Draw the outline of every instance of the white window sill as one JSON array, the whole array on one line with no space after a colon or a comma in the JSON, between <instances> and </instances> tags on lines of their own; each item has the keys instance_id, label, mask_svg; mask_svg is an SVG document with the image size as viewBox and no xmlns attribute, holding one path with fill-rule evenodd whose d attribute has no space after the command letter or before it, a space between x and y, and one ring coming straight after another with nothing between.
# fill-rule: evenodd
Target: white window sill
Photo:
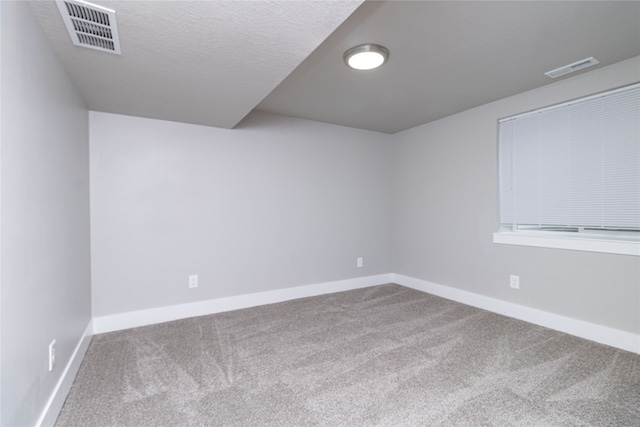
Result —
<instances>
[{"instance_id":1,"label":"white window sill","mask_svg":"<svg viewBox=\"0 0 640 427\"><path fill-rule=\"evenodd\" d=\"M519 245L563 249L607 253L640 256L640 242L636 241L614 240L596 237L579 237L564 235L559 235L555 233L533 232L527 232L521 231L511 232L497 232L493 234L493 242L503 244Z\"/></svg>"}]
</instances>

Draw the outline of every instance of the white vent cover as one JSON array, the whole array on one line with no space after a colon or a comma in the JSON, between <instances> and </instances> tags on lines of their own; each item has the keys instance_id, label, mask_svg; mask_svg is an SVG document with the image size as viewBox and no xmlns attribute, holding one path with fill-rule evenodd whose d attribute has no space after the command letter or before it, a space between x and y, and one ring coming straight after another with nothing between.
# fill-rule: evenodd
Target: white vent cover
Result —
<instances>
[{"instance_id":1,"label":"white vent cover","mask_svg":"<svg viewBox=\"0 0 640 427\"><path fill-rule=\"evenodd\" d=\"M569 73L598 64L600 62L593 57L590 57L562 67L546 72L545 75L552 78L556 78Z\"/></svg>"},{"instance_id":2,"label":"white vent cover","mask_svg":"<svg viewBox=\"0 0 640 427\"><path fill-rule=\"evenodd\" d=\"M116 23L116 16L115 11L104 7L86 2L82 0L55 0L74 45L117 54L121 54L120 46Z\"/></svg>"}]
</instances>

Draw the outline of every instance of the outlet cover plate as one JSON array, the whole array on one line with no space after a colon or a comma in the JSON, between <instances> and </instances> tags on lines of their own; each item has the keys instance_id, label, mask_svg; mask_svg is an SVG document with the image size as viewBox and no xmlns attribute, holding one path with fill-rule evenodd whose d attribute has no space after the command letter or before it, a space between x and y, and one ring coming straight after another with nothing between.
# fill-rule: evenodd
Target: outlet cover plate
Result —
<instances>
[{"instance_id":1,"label":"outlet cover plate","mask_svg":"<svg viewBox=\"0 0 640 427\"><path fill-rule=\"evenodd\" d=\"M188 281L189 285L189 288L197 288L198 286L198 275L189 275Z\"/></svg>"},{"instance_id":2,"label":"outlet cover plate","mask_svg":"<svg viewBox=\"0 0 640 427\"><path fill-rule=\"evenodd\" d=\"M56 340L54 339L49 345L49 350L48 355L49 353L49 369L50 373L54 369L56 362Z\"/></svg>"},{"instance_id":3,"label":"outlet cover plate","mask_svg":"<svg viewBox=\"0 0 640 427\"><path fill-rule=\"evenodd\" d=\"M519 276L515 275L510 275L510 287L514 289L519 289Z\"/></svg>"}]
</instances>

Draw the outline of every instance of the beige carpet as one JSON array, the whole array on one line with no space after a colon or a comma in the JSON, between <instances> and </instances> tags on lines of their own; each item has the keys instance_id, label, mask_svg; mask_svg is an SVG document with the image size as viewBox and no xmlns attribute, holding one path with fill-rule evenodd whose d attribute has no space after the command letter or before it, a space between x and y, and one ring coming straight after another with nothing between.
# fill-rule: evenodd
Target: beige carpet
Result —
<instances>
[{"instance_id":1,"label":"beige carpet","mask_svg":"<svg viewBox=\"0 0 640 427\"><path fill-rule=\"evenodd\" d=\"M333 426L640 426L640 356L511 319L396 285L386 285L177 321L95 336L60 415L57 426Z\"/></svg>"}]
</instances>

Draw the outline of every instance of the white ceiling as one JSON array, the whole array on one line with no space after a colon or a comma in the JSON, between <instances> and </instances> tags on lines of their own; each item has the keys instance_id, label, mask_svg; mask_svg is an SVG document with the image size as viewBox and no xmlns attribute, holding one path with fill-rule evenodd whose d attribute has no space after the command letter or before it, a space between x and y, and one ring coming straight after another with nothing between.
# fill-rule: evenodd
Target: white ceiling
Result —
<instances>
[{"instance_id":1,"label":"white ceiling","mask_svg":"<svg viewBox=\"0 0 640 427\"><path fill-rule=\"evenodd\" d=\"M91 110L228 128L232 128L241 120L349 16L363 0L334 2L262 1L118 1L90 0L95 4L115 10L122 52L121 56L72 45L54 0L30 2L31 9Z\"/></svg>"},{"instance_id":2,"label":"white ceiling","mask_svg":"<svg viewBox=\"0 0 640 427\"><path fill-rule=\"evenodd\" d=\"M122 57L72 45L53 0L31 2L31 8L91 110L231 128L255 108L274 113L388 133L394 133L492 101L554 82L544 72L594 55L605 66L640 54L640 1L467 1L334 1L111 1L93 0L98 4L116 10L122 50ZM343 64L342 54L351 46L369 42L382 44L392 52L388 63L376 71L352 71Z\"/></svg>"}]
</instances>

